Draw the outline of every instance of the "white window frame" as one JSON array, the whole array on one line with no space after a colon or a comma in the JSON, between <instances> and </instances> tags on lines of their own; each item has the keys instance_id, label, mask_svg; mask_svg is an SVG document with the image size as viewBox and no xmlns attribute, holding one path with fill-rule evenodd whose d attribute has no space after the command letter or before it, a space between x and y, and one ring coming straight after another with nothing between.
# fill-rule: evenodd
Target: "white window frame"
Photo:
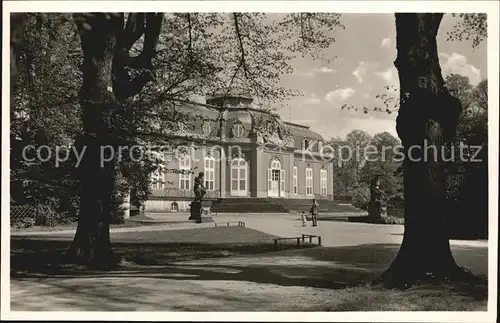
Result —
<instances>
[{"instance_id":1,"label":"white window frame","mask_svg":"<svg viewBox=\"0 0 500 323\"><path fill-rule=\"evenodd\" d=\"M249 166L247 162L244 158L236 158L231 161L230 176L230 188L231 196L247 196L248 192L248 170ZM237 175L235 178L233 175L233 170L237 170ZM236 180L237 184L236 188L233 187L233 181ZM241 175L241 170L244 170L244 177L240 177ZM244 188L241 188L242 181L244 184Z\"/></svg>"},{"instance_id":2,"label":"white window frame","mask_svg":"<svg viewBox=\"0 0 500 323\"><path fill-rule=\"evenodd\" d=\"M280 171L280 197L285 197L285 183L286 185L285 178L285 171L286 170L282 169Z\"/></svg>"},{"instance_id":3,"label":"white window frame","mask_svg":"<svg viewBox=\"0 0 500 323\"><path fill-rule=\"evenodd\" d=\"M299 167L295 166L293 168L293 194L296 195L298 194L298 168Z\"/></svg>"},{"instance_id":4,"label":"white window frame","mask_svg":"<svg viewBox=\"0 0 500 323\"><path fill-rule=\"evenodd\" d=\"M285 172L282 168L282 166L281 161L275 159L271 161L270 168L268 168L268 196L271 197L284 197L285 193ZM276 195L273 193L275 193L272 189L273 177L273 173L277 173L276 172L278 173L278 184Z\"/></svg>"},{"instance_id":5,"label":"white window frame","mask_svg":"<svg viewBox=\"0 0 500 323\"><path fill-rule=\"evenodd\" d=\"M215 158L214 158L210 156L206 156L204 160L204 174L205 182L204 184L207 191L214 191L215 189Z\"/></svg>"},{"instance_id":6,"label":"white window frame","mask_svg":"<svg viewBox=\"0 0 500 323\"><path fill-rule=\"evenodd\" d=\"M306 193L306 196L313 196L313 169L310 167L306 167L305 172Z\"/></svg>"},{"instance_id":7,"label":"white window frame","mask_svg":"<svg viewBox=\"0 0 500 323\"><path fill-rule=\"evenodd\" d=\"M327 185L328 173L326 169L321 169L320 172L320 195L323 196L327 196Z\"/></svg>"},{"instance_id":8,"label":"white window frame","mask_svg":"<svg viewBox=\"0 0 500 323\"><path fill-rule=\"evenodd\" d=\"M179 166L179 171L183 171L186 173L179 173L179 189L182 190L190 190L191 188L191 159L189 155L185 155L178 158Z\"/></svg>"}]
</instances>

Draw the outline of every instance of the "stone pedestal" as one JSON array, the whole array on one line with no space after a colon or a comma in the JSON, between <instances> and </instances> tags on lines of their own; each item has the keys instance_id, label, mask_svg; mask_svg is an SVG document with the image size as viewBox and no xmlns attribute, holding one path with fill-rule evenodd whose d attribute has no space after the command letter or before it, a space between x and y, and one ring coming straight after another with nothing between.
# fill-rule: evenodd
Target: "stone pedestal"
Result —
<instances>
[{"instance_id":1,"label":"stone pedestal","mask_svg":"<svg viewBox=\"0 0 500 323\"><path fill-rule=\"evenodd\" d=\"M211 207L213 203L212 201L204 201L203 203L202 201L201 212L201 218L202 222L214 222L214 221L211 215Z\"/></svg>"},{"instance_id":2,"label":"stone pedestal","mask_svg":"<svg viewBox=\"0 0 500 323\"><path fill-rule=\"evenodd\" d=\"M197 223L214 222L214 221L211 216L211 202L205 202L193 201L195 202L191 202L190 209L190 215L189 220L193 220Z\"/></svg>"},{"instance_id":3,"label":"stone pedestal","mask_svg":"<svg viewBox=\"0 0 500 323\"><path fill-rule=\"evenodd\" d=\"M379 176L375 176L372 180L370 187L370 201L368 205L368 215L373 218L379 218L387 216L387 207L385 198L385 194L380 190L380 183Z\"/></svg>"},{"instance_id":4,"label":"stone pedestal","mask_svg":"<svg viewBox=\"0 0 500 323\"><path fill-rule=\"evenodd\" d=\"M197 222L195 223L201 223L201 212L202 212L201 208L202 206L202 202L198 201L192 201L190 205L190 215L189 220L193 220Z\"/></svg>"},{"instance_id":5,"label":"stone pedestal","mask_svg":"<svg viewBox=\"0 0 500 323\"><path fill-rule=\"evenodd\" d=\"M380 215L381 217L385 217L388 216L387 211L387 206L385 205L381 205L380 210Z\"/></svg>"},{"instance_id":6,"label":"stone pedestal","mask_svg":"<svg viewBox=\"0 0 500 323\"><path fill-rule=\"evenodd\" d=\"M368 215L371 217L378 218L387 216L387 207L384 202L376 201L371 201L368 206Z\"/></svg>"},{"instance_id":7,"label":"stone pedestal","mask_svg":"<svg viewBox=\"0 0 500 323\"><path fill-rule=\"evenodd\" d=\"M128 191L126 195L124 197L123 202L121 207L123 208L123 216L125 220L129 219L130 217L130 191Z\"/></svg>"}]
</instances>

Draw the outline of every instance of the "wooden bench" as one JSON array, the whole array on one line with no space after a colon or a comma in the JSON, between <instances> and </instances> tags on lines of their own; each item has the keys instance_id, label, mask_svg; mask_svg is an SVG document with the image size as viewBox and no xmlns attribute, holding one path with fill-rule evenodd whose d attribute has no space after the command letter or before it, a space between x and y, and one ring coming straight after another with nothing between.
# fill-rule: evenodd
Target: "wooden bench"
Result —
<instances>
[{"instance_id":1,"label":"wooden bench","mask_svg":"<svg viewBox=\"0 0 500 323\"><path fill-rule=\"evenodd\" d=\"M301 237L286 237L284 238L275 238L273 239L274 243L275 249L278 250L278 241L289 240L296 240L297 244L297 247L300 247L301 239L302 241Z\"/></svg>"},{"instance_id":2,"label":"wooden bench","mask_svg":"<svg viewBox=\"0 0 500 323\"><path fill-rule=\"evenodd\" d=\"M230 221L228 222L214 223L215 225L216 226L214 227L223 226L225 223L227 227L232 226L230 225L235 224L239 227L245 227L245 222L241 221Z\"/></svg>"},{"instance_id":3,"label":"wooden bench","mask_svg":"<svg viewBox=\"0 0 500 323\"><path fill-rule=\"evenodd\" d=\"M315 238L317 239L317 244L320 245L321 245L321 236L314 235L302 234L302 236L300 237L291 237L277 238L273 238L274 245L276 250L278 250L278 241L289 240L296 240L296 243L297 247L300 247L302 241L302 245L304 243L306 238L309 238L309 243L312 243L312 239Z\"/></svg>"},{"instance_id":4,"label":"wooden bench","mask_svg":"<svg viewBox=\"0 0 500 323\"><path fill-rule=\"evenodd\" d=\"M306 234L302 234L302 240L304 243L306 236L309 240L309 243L312 243L312 239L315 238L317 239L317 244L320 245L321 245L321 236L315 235Z\"/></svg>"}]
</instances>

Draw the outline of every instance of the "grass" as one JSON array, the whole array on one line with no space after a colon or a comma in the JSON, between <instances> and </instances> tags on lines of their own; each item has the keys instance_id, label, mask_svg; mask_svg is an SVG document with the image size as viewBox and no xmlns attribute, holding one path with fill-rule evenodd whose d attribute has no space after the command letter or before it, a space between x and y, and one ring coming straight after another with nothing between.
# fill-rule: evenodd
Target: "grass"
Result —
<instances>
[{"instance_id":1,"label":"grass","mask_svg":"<svg viewBox=\"0 0 500 323\"><path fill-rule=\"evenodd\" d=\"M130 264L115 272L95 272L72 266L54 266L71 241L72 235L62 233L56 236L11 237L11 277L15 279L26 277L62 277L80 279L78 284L93 284L98 287L112 280L119 284L97 296L99 299L113 294L112 290L125 288L131 284L137 289L142 279L149 279L151 286L166 286L164 293L177 292L181 298L192 293L222 299L231 293L231 287L243 294L241 303L231 310L247 309L252 302L261 302L264 307L254 306L254 310L319 311L486 311L487 299L487 283L479 285L423 285L404 290L387 289L379 285L366 285L382 272L392 260L400 245L390 244L295 249L293 243L281 251L275 252L272 240L275 236L248 228L236 227L204 227L195 229L112 233L113 250ZM477 265L486 259L486 250L462 248L453 251L458 263L465 265ZM287 294L290 288L302 288L308 296L300 297ZM276 297L277 293L282 301L273 303L269 298ZM234 301L234 290L230 300L223 304L229 304ZM57 278L57 282L61 284L68 280ZM214 289L210 282L215 283L220 289ZM140 294L146 298L147 289ZM163 303L159 302L156 308L161 308ZM254 292L244 292L251 287ZM151 294L158 294L153 287ZM72 286L81 289L83 285ZM123 290L120 295L128 293Z\"/></svg>"},{"instance_id":2,"label":"grass","mask_svg":"<svg viewBox=\"0 0 500 323\"><path fill-rule=\"evenodd\" d=\"M174 261L187 261L195 259L203 259L257 254L274 251L274 244L272 239L276 237L253 229L240 227L204 227L192 229L133 232L114 233L111 237L114 252L126 261L141 265L166 265ZM11 272L15 275L20 273L27 274L33 273L52 274L57 270L61 257L67 249L73 238L73 234L62 234L55 236L44 236L46 235L24 237L20 236L11 236ZM294 249L295 245L292 243L281 246L282 250ZM304 244L306 248L314 245Z\"/></svg>"},{"instance_id":3,"label":"grass","mask_svg":"<svg viewBox=\"0 0 500 323\"><path fill-rule=\"evenodd\" d=\"M67 223L54 226L34 226L27 228L23 228L11 227L11 232L53 232L69 230L76 230L77 226L77 222L73 222L71 223ZM124 223L118 224L111 224L109 228L123 228L138 227L148 225L148 223L139 222L131 220L125 220ZM157 222L152 224L158 224Z\"/></svg>"},{"instance_id":4,"label":"grass","mask_svg":"<svg viewBox=\"0 0 500 323\"><path fill-rule=\"evenodd\" d=\"M391 216L386 216L378 218L376 218L368 216L360 216L356 217L348 217L348 222L366 223L377 224L398 225L404 225L404 218L402 218Z\"/></svg>"},{"instance_id":5,"label":"grass","mask_svg":"<svg viewBox=\"0 0 500 323\"><path fill-rule=\"evenodd\" d=\"M487 291L486 286L448 285L422 285L413 287L406 290L387 289L380 286L376 286L364 285L366 286L351 287L337 290L326 299L318 299L314 305L306 307L301 304L294 304L288 311L321 311L325 312L332 311L430 311L487 311Z\"/></svg>"}]
</instances>

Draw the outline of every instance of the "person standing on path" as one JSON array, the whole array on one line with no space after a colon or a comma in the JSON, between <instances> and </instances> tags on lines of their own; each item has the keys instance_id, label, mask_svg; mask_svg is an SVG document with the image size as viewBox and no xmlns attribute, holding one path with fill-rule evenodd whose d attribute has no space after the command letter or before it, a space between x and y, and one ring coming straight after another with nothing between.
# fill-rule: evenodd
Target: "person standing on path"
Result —
<instances>
[{"instance_id":1,"label":"person standing on path","mask_svg":"<svg viewBox=\"0 0 500 323\"><path fill-rule=\"evenodd\" d=\"M318 208L319 206L316 200L314 198L312 201L313 203L311 207L310 212L312 219L312 226L316 227L317 225Z\"/></svg>"},{"instance_id":2,"label":"person standing on path","mask_svg":"<svg viewBox=\"0 0 500 323\"><path fill-rule=\"evenodd\" d=\"M302 211L301 215L302 227L306 227L307 226L307 222L306 215L305 211Z\"/></svg>"}]
</instances>

